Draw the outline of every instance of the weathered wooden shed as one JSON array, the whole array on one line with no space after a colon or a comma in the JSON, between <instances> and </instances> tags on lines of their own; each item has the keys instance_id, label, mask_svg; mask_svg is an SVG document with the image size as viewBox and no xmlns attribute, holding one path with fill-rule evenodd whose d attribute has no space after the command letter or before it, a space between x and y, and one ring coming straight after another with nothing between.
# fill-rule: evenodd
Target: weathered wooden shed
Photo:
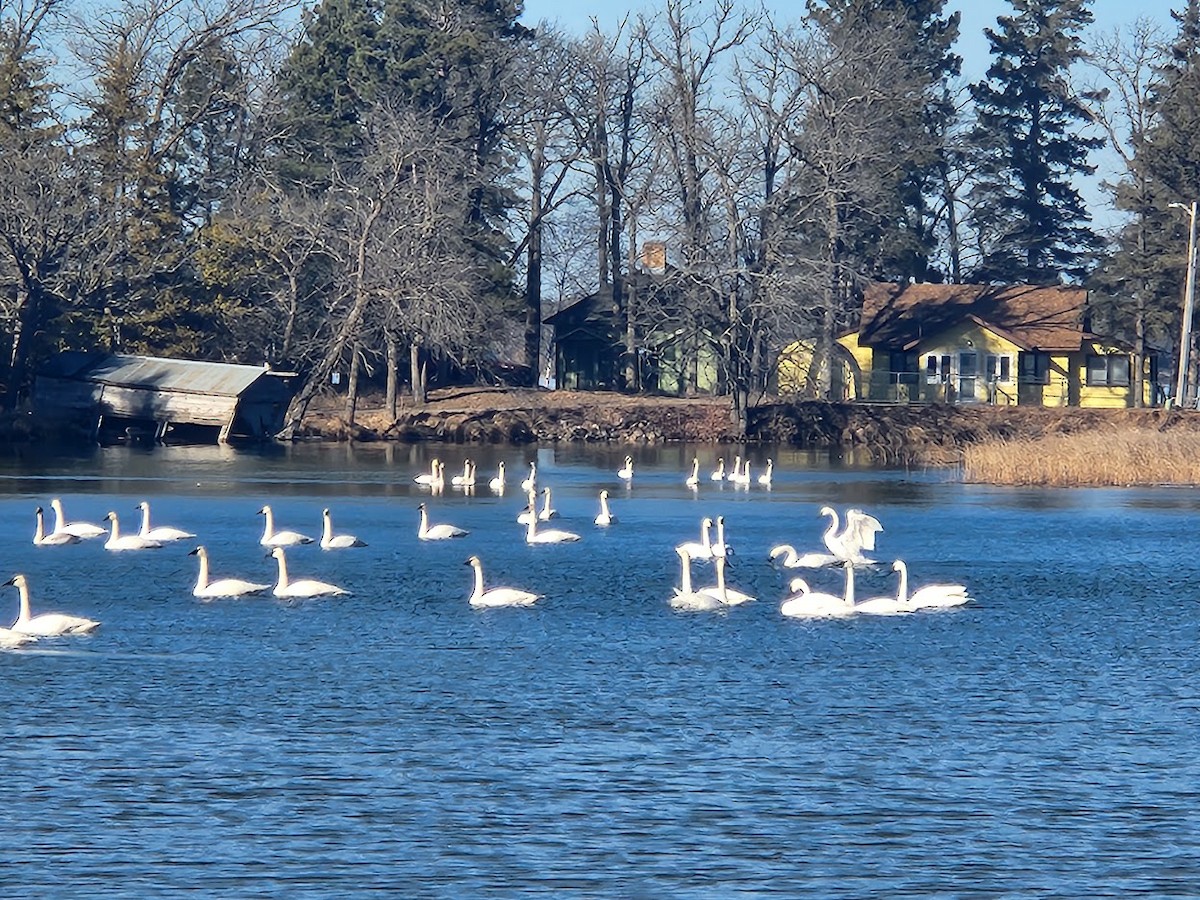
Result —
<instances>
[{"instance_id":1,"label":"weathered wooden shed","mask_svg":"<svg viewBox=\"0 0 1200 900\"><path fill-rule=\"evenodd\" d=\"M45 421L86 424L97 432L103 427L149 431L160 441L174 426L193 426L212 429L213 439L223 443L233 436L269 438L282 429L286 411L297 385L295 373L275 372L266 367L140 356L66 353L59 355L35 380L33 411Z\"/></svg>"}]
</instances>

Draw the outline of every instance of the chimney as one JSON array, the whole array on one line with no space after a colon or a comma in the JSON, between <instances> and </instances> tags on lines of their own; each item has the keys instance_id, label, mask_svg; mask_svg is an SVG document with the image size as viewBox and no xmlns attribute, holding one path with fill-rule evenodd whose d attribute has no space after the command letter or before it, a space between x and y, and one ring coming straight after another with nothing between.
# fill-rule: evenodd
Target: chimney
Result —
<instances>
[{"instance_id":1,"label":"chimney","mask_svg":"<svg viewBox=\"0 0 1200 900\"><path fill-rule=\"evenodd\" d=\"M642 244L641 262L642 268L649 273L660 274L665 273L666 263L666 243L661 241L647 241Z\"/></svg>"}]
</instances>

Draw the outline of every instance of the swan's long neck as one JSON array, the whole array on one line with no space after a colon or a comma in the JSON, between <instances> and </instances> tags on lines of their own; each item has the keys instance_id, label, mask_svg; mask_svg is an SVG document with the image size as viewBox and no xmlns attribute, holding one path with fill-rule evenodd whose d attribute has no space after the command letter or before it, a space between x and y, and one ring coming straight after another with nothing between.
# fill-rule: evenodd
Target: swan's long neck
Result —
<instances>
[{"instance_id":1,"label":"swan's long neck","mask_svg":"<svg viewBox=\"0 0 1200 900\"><path fill-rule=\"evenodd\" d=\"M34 539L34 543L37 544L41 543L45 539L44 522L44 518L42 510L40 508L36 510L36 525Z\"/></svg>"},{"instance_id":2,"label":"swan's long neck","mask_svg":"<svg viewBox=\"0 0 1200 900\"><path fill-rule=\"evenodd\" d=\"M28 622L31 618L31 608L28 587L23 580L17 585L19 596L19 610L18 623Z\"/></svg>"},{"instance_id":3,"label":"swan's long neck","mask_svg":"<svg viewBox=\"0 0 1200 900\"><path fill-rule=\"evenodd\" d=\"M148 505L141 507L141 520L140 533L144 535L149 533L151 527L150 524L150 513Z\"/></svg>"},{"instance_id":4,"label":"swan's long neck","mask_svg":"<svg viewBox=\"0 0 1200 900\"><path fill-rule=\"evenodd\" d=\"M472 564L474 579L474 585L470 600L477 600L483 596L484 590L484 583L481 563L476 562Z\"/></svg>"},{"instance_id":5,"label":"swan's long neck","mask_svg":"<svg viewBox=\"0 0 1200 900\"><path fill-rule=\"evenodd\" d=\"M839 525L839 518L836 510L828 509L825 514L830 516L831 520L823 536L823 540L827 547L836 555L836 535Z\"/></svg>"},{"instance_id":6,"label":"swan's long neck","mask_svg":"<svg viewBox=\"0 0 1200 900\"><path fill-rule=\"evenodd\" d=\"M698 458L694 458L692 470L692 478L698 478L699 472L699 463Z\"/></svg>"},{"instance_id":7,"label":"swan's long neck","mask_svg":"<svg viewBox=\"0 0 1200 900\"><path fill-rule=\"evenodd\" d=\"M728 603L728 598L725 577L725 558L719 556L714 560L715 565L718 593L722 601Z\"/></svg>"},{"instance_id":8,"label":"swan's long neck","mask_svg":"<svg viewBox=\"0 0 1200 900\"><path fill-rule=\"evenodd\" d=\"M543 492L543 508L542 512L544 515L548 515L551 509L551 496L550 489L546 488Z\"/></svg>"},{"instance_id":9,"label":"swan's long neck","mask_svg":"<svg viewBox=\"0 0 1200 900\"><path fill-rule=\"evenodd\" d=\"M601 515L606 518L610 516L607 498L604 494L600 494L600 499Z\"/></svg>"},{"instance_id":10,"label":"swan's long neck","mask_svg":"<svg viewBox=\"0 0 1200 900\"><path fill-rule=\"evenodd\" d=\"M111 527L111 539L114 541L118 540L120 536L119 531L119 523L118 518L115 513L110 515Z\"/></svg>"},{"instance_id":11,"label":"swan's long neck","mask_svg":"<svg viewBox=\"0 0 1200 900\"><path fill-rule=\"evenodd\" d=\"M531 507L527 525L527 540L532 541L536 536L537 516Z\"/></svg>"},{"instance_id":12,"label":"swan's long neck","mask_svg":"<svg viewBox=\"0 0 1200 900\"><path fill-rule=\"evenodd\" d=\"M58 500L54 500L51 505L55 516L54 532L58 532L62 531L64 524L64 517L61 504Z\"/></svg>"},{"instance_id":13,"label":"swan's long neck","mask_svg":"<svg viewBox=\"0 0 1200 900\"><path fill-rule=\"evenodd\" d=\"M264 525L263 540L269 539L273 534L274 530L273 511L268 507L264 507Z\"/></svg>"},{"instance_id":14,"label":"swan's long neck","mask_svg":"<svg viewBox=\"0 0 1200 900\"><path fill-rule=\"evenodd\" d=\"M288 586L289 581L285 557L283 553L276 553L275 557L277 561L278 569L278 579L276 589L281 590Z\"/></svg>"},{"instance_id":15,"label":"swan's long neck","mask_svg":"<svg viewBox=\"0 0 1200 900\"><path fill-rule=\"evenodd\" d=\"M419 538L423 538L427 534L428 528L428 519L427 510L422 506L419 511L420 515L420 519L418 535Z\"/></svg>"},{"instance_id":16,"label":"swan's long neck","mask_svg":"<svg viewBox=\"0 0 1200 900\"><path fill-rule=\"evenodd\" d=\"M322 541L327 542L332 538L333 532L331 519L331 515L327 512L323 516L323 522Z\"/></svg>"},{"instance_id":17,"label":"swan's long neck","mask_svg":"<svg viewBox=\"0 0 1200 900\"><path fill-rule=\"evenodd\" d=\"M208 585L209 579L209 571L208 560L206 552L201 552L197 554L199 561L199 571L196 586L196 590L202 590Z\"/></svg>"},{"instance_id":18,"label":"swan's long neck","mask_svg":"<svg viewBox=\"0 0 1200 900\"><path fill-rule=\"evenodd\" d=\"M717 545L720 549L723 555L725 549L724 532L724 525L723 520L718 519L717 524Z\"/></svg>"},{"instance_id":19,"label":"swan's long neck","mask_svg":"<svg viewBox=\"0 0 1200 900\"><path fill-rule=\"evenodd\" d=\"M681 560L681 594L693 594L691 578L690 567L691 558L684 550L679 553Z\"/></svg>"},{"instance_id":20,"label":"swan's long neck","mask_svg":"<svg viewBox=\"0 0 1200 900\"><path fill-rule=\"evenodd\" d=\"M848 563L845 565L846 575L845 594L844 599L847 606L853 606L855 601L854 599L855 595L854 578L854 566Z\"/></svg>"},{"instance_id":21,"label":"swan's long neck","mask_svg":"<svg viewBox=\"0 0 1200 900\"><path fill-rule=\"evenodd\" d=\"M717 472L719 476L723 476L725 471L725 466L723 458L720 458L718 461Z\"/></svg>"},{"instance_id":22,"label":"swan's long neck","mask_svg":"<svg viewBox=\"0 0 1200 900\"><path fill-rule=\"evenodd\" d=\"M896 567L899 574L899 582L897 599L900 604L904 604L908 602L907 566L902 562L897 560Z\"/></svg>"},{"instance_id":23,"label":"swan's long neck","mask_svg":"<svg viewBox=\"0 0 1200 900\"><path fill-rule=\"evenodd\" d=\"M783 565L787 567L795 567L799 560L798 554L792 545L783 545L784 555Z\"/></svg>"},{"instance_id":24,"label":"swan's long neck","mask_svg":"<svg viewBox=\"0 0 1200 900\"><path fill-rule=\"evenodd\" d=\"M702 522L702 542L707 551L711 549L710 522L706 520Z\"/></svg>"}]
</instances>

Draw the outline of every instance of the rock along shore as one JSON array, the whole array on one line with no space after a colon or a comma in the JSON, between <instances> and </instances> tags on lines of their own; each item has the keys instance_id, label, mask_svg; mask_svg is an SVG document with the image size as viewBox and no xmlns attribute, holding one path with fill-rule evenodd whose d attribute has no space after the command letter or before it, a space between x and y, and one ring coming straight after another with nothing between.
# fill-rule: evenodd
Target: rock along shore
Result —
<instances>
[{"instance_id":1,"label":"rock along shore","mask_svg":"<svg viewBox=\"0 0 1200 900\"><path fill-rule=\"evenodd\" d=\"M332 398L309 412L302 435L310 439L428 441L460 443L512 442L517 443L574 441L632 443L689 442L774 442L807 448L864 451L880 463L954 464L968 443L1090 431L1141 429L1200 431L1200 414L1190 411L1061 409L934 405L912 406L814 402L767 402L752 408L747 435L743 439L732 426L727 398L672 398L631 396L609 393L557 392L462 388L437 392L426 405L401 407L394 422L369 401L360 405L354 428L348 428Z\"/></svg>"}]
</instances>

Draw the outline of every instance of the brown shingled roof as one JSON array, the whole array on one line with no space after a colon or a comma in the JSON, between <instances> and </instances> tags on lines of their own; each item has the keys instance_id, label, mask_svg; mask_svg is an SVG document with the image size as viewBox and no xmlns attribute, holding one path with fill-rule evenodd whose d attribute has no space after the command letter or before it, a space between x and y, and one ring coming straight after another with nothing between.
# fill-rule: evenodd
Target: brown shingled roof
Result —
<instances>
[{"instance_id":1,"label":"brown shingled roof","mask_svg":"<svg viewBox=\"0 0 1200 900\"><path fill-rule=\"evenodd\" d=\"M865 292L859 339L860 345L901 348L925 337L931 337L970 318L982 325L1002 331L1014 341L1030 350L1055 351L1078 350L1087 334L1084 327L1088 291L1082 288L1067 286L920 284L901 285L878 283L869 286Z\"/></svg>"}]
</instances>

